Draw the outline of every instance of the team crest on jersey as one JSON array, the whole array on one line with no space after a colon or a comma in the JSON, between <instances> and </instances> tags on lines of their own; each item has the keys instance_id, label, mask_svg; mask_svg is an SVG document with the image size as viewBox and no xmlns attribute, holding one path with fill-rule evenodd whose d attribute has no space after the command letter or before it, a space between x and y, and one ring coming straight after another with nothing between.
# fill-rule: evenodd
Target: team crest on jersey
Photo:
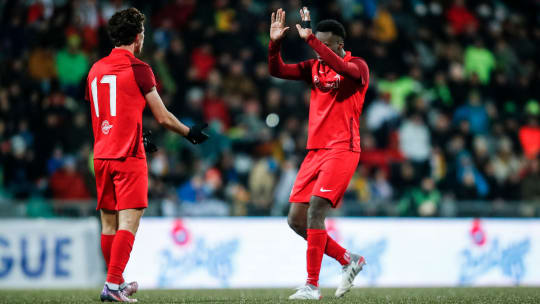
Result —
<instances>
[{"instance_id":1,"label":"team crest on jersey","mask_svg":"<svg viewBox=\"0 0 540 304\"><path fill-rule=\"evenodd\" d=\"M325 80L321 81L320 77L316 75L313 76L313 81L314 85L322 91L326 91L325 92L329 91L333 89L338 89L340 85L340 81L341 75L337 74L332 78L328 77L328 80Z\"/></svg>"},{"instance_id":2,"label":"team crest on jersey","mask_svg":"<svg viewBox=\"0 0 540 304\"><path fill-rule=\"evenodd\" d=\"M104 120L101 125L101 129L104 134L108 134L110 130L113 126L112 124L111 126L107 120Z\"/></svg>"}]
</instances>

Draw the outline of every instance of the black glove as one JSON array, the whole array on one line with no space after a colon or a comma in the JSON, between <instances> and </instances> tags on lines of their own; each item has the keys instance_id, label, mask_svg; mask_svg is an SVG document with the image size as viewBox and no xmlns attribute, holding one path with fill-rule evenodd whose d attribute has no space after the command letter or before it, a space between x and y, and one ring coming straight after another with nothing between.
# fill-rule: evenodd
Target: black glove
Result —
<instances>
[{"instance_id":1,"label":"black glove","mask_svg":"<svg viewBox=\"0 0 540 304\"><path fill-rule=\"evenodd\" d=\"M148 153L152 153L157 151L158 150L157 146L153 143L152 143L150 138L152 134L153 133L149 130L145 131L143 131L143 142L145 150Z\"/></svg>"},{"instance_id":2,"label":"black glove","mask_svg":"<svg viewBox=\"0 0 540 304\"><path fill-rule=\"evenodd\" d=\"M208 125L207 123L203 123L205 124L199 124L194 126L190 128L189 132L185 139L189 140L192 144L199 144L205 141L209 138L209 135L208 135L202 131L209 126Z\"/></svg>"}]
</instances>

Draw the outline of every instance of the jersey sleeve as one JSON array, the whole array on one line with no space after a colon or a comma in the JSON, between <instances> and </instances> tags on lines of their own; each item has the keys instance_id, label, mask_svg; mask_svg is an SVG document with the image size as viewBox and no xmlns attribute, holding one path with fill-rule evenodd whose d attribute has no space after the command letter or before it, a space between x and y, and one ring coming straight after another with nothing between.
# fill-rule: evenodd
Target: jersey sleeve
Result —
<instances>
[{"instance_id":1,"label":"jersey sleeve","mask_svg":"<svg viewBox=\"0 0 540 304\"><path fill-rule=\"evenodd\" d=\"M294 80L303 80L309 83L311 82L311 70L312 60L303 61L299 63L293 64L285 64L282 59L280 54L281 42L279 41L270 41L269 48L269 54L268 58L269 72L272 76L285 79Z\"/></svg>"},{"instance_id":2,"label":"jersey sleeve","mask_svg":"<svg viewBox=\"0 0 540 304\"><path fill-rule=\"evenodd\" d=\"M357 68L360 74L360 81L362 85L365 85L367 81L368 79L369 81L369 69L366 62L363 60L359 58L355 58L350 61L350 63L356 65Z\"/></svg>"},{"instance_id":3,"label":"jersey sleeve","mask_svg":"<svg viewBox=\"0 0 540 304\"><path fill-rule=\"evenodd\" d=\"M357 59L352 62L346 62L329 48L325 45L312 34L311 34L306 41L332 69L338 73L338 74L345 75L354 79L359 80L363 84L367 83L368 78L365 77L369 75L367 64L361 60Z\"/></svg>"},{"instance_id":4,"label":"jersey sleeve","mask_svg":"<svg viewBox=\"0 0 540 304\"><path fill-rule=\"evenodd\" d=\"M151 91L156 86L156 82L154 74L150 66L142 62L132 63L132 67L136 82L141 91L144 96Z\"/></svg>"}]
</instances>

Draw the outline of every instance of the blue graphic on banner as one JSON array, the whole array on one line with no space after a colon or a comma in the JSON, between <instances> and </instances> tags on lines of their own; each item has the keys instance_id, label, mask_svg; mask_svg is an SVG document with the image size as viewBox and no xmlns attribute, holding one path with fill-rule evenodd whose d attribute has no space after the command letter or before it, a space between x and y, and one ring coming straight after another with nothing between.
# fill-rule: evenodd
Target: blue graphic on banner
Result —
<instances>
[{"instance_id":1,"label":"blue graphic on banner","mask_svg":"<svg viewBox=\"0 0 540 304\"><path fill-rule=\"evenodd\" d=\"M72 240L68 237L53 237L41 236L37 239L23 236L14 244L10 242L8 238L0 235L0 279L9 278L9 275L14 271L16 267L20 267L21 272L25 277L33 279L38 279L46 275L46 269L51 269L54 278L67 278L71 275L70 269L66 268L66 264L71 258L71 248ZM49 242L53 242L53 251L50 250ZM48 264L53 264L52 267L47 267Z\"/></svg>"},{"instance_id":2,"label":"blue graphic on banner","mask_svg":"<svg viewBox=\"0 0 540 304\"><path fill-rule=\"evenodd\" d=\"M365 257L367 262L359 276L366 277L369 285L375 285L383 270L381 260L382 256L387 248L387 239L381 239L362 246L357 245L351 237L343 243L344 247L350 252L360 254ZM320 276L321 283L324 284L329 281L334 281L335 277L341 275L342 266L332 258L325 255Z\"/></svg>"},{"instance_id":3,"label":"blue graphic on banner","mask_svg":"<svg viewBox=\"0 0 540 304\"><path fill-rule=\"evenodd\" d=\"M491 247L481 250L481 253L475 255L474 250L468 249L463 250L462 253L464 260L461 266L459 282L461 285L473 283L478 278L495 268L500 268L504 276L511 279L514 284L518 285L525 274L526 270L524 259L526 254L530 251L531 241L527 238L519 242L510 244L506 247L500 247L498 238L494 238Z\"/></svg>"},{"instance_id":4,"label":"blue graphic on banner","mask_svg":"<svg viewBox=\"0 0 540 304\"><path fill-rule=\"evenodd\" d=\"M229 287L229 280L233 273L234 269L232 264L233 256L237 252L239 245L239 239L234 239L219 244L214 247L207 246L204 239L198 239L195 243L194 249L187 253L175 253L175 249L167 248L161 251L160 258L160 268L158 280L158 286L162 288L170 287L174 287L176 282L188 278L189 274L202 269L207 271L209 275L215 278L219 281L221 287Z\"/></svg>"}]
</instances>

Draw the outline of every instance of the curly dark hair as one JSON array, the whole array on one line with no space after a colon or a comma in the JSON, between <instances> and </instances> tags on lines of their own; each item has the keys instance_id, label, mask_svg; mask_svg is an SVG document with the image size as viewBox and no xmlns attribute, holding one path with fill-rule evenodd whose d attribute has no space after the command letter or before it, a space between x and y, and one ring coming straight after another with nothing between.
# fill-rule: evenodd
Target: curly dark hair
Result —
<instances>
[{"instance_id":1,"label":"curly dark hair","mask_svg":"<svg viewBox=\"0 0 540 304\"><path fill-rule=\"evenodd\" d=\"M339 22L335 20L331 19L326 19L328 20L323 20L319 22L316 26L316 32L330 32L334 35L338 36L344 39L346 38L346 34L344 26Z\"/></svg>"},{"instance_id":2,"label":"curly dark hair","mask_svg":"<svg viewBox=\"0 0 540 304\"><path fill-rule=\"evenodd\" d=\"M132 7L121 11L116 12L110 19L108 23L108 33L110 38L115 46L128 45L132 44L135 41L136 35L143 32L143 24L145 20L145 16L137 9Z\"/></svg>"}]
</instances>

